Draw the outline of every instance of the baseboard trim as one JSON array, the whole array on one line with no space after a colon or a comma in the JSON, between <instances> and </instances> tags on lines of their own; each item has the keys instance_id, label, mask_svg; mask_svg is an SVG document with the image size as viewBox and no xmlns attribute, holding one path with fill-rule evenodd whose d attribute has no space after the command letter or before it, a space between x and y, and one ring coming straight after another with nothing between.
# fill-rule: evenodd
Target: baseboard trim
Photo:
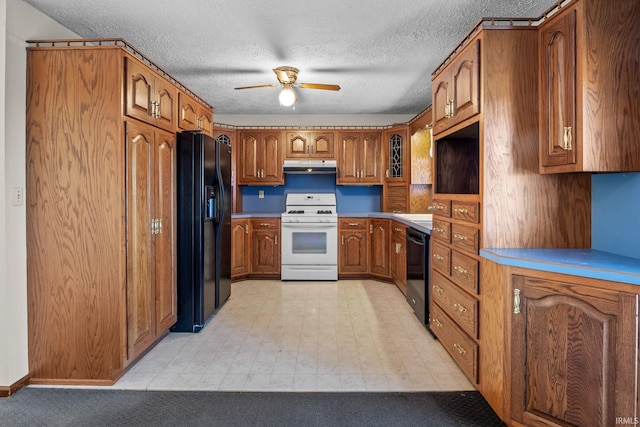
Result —
<instances>
[{"instance_id":1,"label":"baseboard trim","mask_svg":"<svg viewBox=\"0 0 640 427\"><path fill-rule=\"evenodd\" d=\"M9 386L0 386L0 398L5 398L10 396L29 384L29 376L28 374L11 385Z\"/></svg>"}]
</instances>

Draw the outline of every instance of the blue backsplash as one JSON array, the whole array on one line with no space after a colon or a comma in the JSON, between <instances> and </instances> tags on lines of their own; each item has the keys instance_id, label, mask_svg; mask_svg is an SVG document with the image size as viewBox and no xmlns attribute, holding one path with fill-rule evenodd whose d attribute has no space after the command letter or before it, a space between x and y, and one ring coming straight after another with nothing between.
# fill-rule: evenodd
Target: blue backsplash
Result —
<instances>
[{"instance_id":1,"label":"blue backsplash","mask_svg":"<svg viewBox=\"0 0 640 427\"><path fill-rule=\"evenodd\" d=\"M336 192L337 212L379 212L381 208L381 192L382 186L346 186L336 185L336 176L332 174L286 174L284 186L242 186L242 200L243 212L250 213L280 213L285 211L285 201L287 193L313 193ZM264 191L264 198L259 198L259 191Z\"/></svg>"},{"instance_id":2,"label":"blue backsplash","mask_svg":"<svg viewBox=\"0 0 640 427\"><path fill-rule=\"evenodd\" d=\"M640 259L640 173L618 173L614 174L592 174L592 248L621 255Z\"/></svg>"}]
</instances>

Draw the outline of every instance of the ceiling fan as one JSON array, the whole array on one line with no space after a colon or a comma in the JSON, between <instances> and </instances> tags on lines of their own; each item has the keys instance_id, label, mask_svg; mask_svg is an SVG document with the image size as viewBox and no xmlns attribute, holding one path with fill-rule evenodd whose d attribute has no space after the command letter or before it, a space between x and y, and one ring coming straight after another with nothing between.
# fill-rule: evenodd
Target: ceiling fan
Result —
<instances>
[{"instance_id":1,"label":"ceiling fan","mask_svg":"<svg viewBox=\"0 0 640 427\"><path fill-rule=\"evenodd\" d=\"M305 89L313 89L339 91L341 86L337 85L312 83L296 83L299 71L297 68L289 66L281 66L273 69L280 84L271 84L237 87L234 89L238 90L258 88L283 86L283 89L279 96L280 104L284 106L290 106L296 101L296 97L292 87L295 87Z\"/></svg>"}]
</instances>

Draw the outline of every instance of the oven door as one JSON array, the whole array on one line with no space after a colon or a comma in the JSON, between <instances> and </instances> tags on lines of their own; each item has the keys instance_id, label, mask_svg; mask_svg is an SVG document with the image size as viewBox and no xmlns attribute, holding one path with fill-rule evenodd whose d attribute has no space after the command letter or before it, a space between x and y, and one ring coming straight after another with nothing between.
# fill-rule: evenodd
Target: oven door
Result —
<instances>
[{"instance_id":1,"label":"oven door","mask_svg":"<svg viewBox=\"0 0 640 427\"><path fill-rule=\"evenodd\" d=\"M283 265L337 265L337 223L289 223L283 222L281 236L281 261Z\"/></svg>"}]
</instances>

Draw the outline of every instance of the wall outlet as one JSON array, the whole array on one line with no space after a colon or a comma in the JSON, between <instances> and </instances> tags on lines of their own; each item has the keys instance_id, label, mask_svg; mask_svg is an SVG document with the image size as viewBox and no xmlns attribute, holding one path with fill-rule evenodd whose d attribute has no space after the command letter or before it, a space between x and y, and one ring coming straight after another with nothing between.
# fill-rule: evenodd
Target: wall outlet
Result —
<instances>
[{"instance_id":1,"label":"wall outlet","mask_svg":"<svg viewBox=\"0 0 640 427\"><path fill-rule=\"evenodd\" d=\"M24 203L24 188L22 187L13 187L12 200L12 205L15 206L22 206Z\"/></svg>"},{"instance_id":2,"label":"wall outlet","mask_svg":"<svg viewBox=\"0 0 640 427\"><path fill-rule=\"evenodd\" d=\"M264 190L259 190L258 197L259 199L263 199L264 197Z\"/></svg>"}]
</instances>

